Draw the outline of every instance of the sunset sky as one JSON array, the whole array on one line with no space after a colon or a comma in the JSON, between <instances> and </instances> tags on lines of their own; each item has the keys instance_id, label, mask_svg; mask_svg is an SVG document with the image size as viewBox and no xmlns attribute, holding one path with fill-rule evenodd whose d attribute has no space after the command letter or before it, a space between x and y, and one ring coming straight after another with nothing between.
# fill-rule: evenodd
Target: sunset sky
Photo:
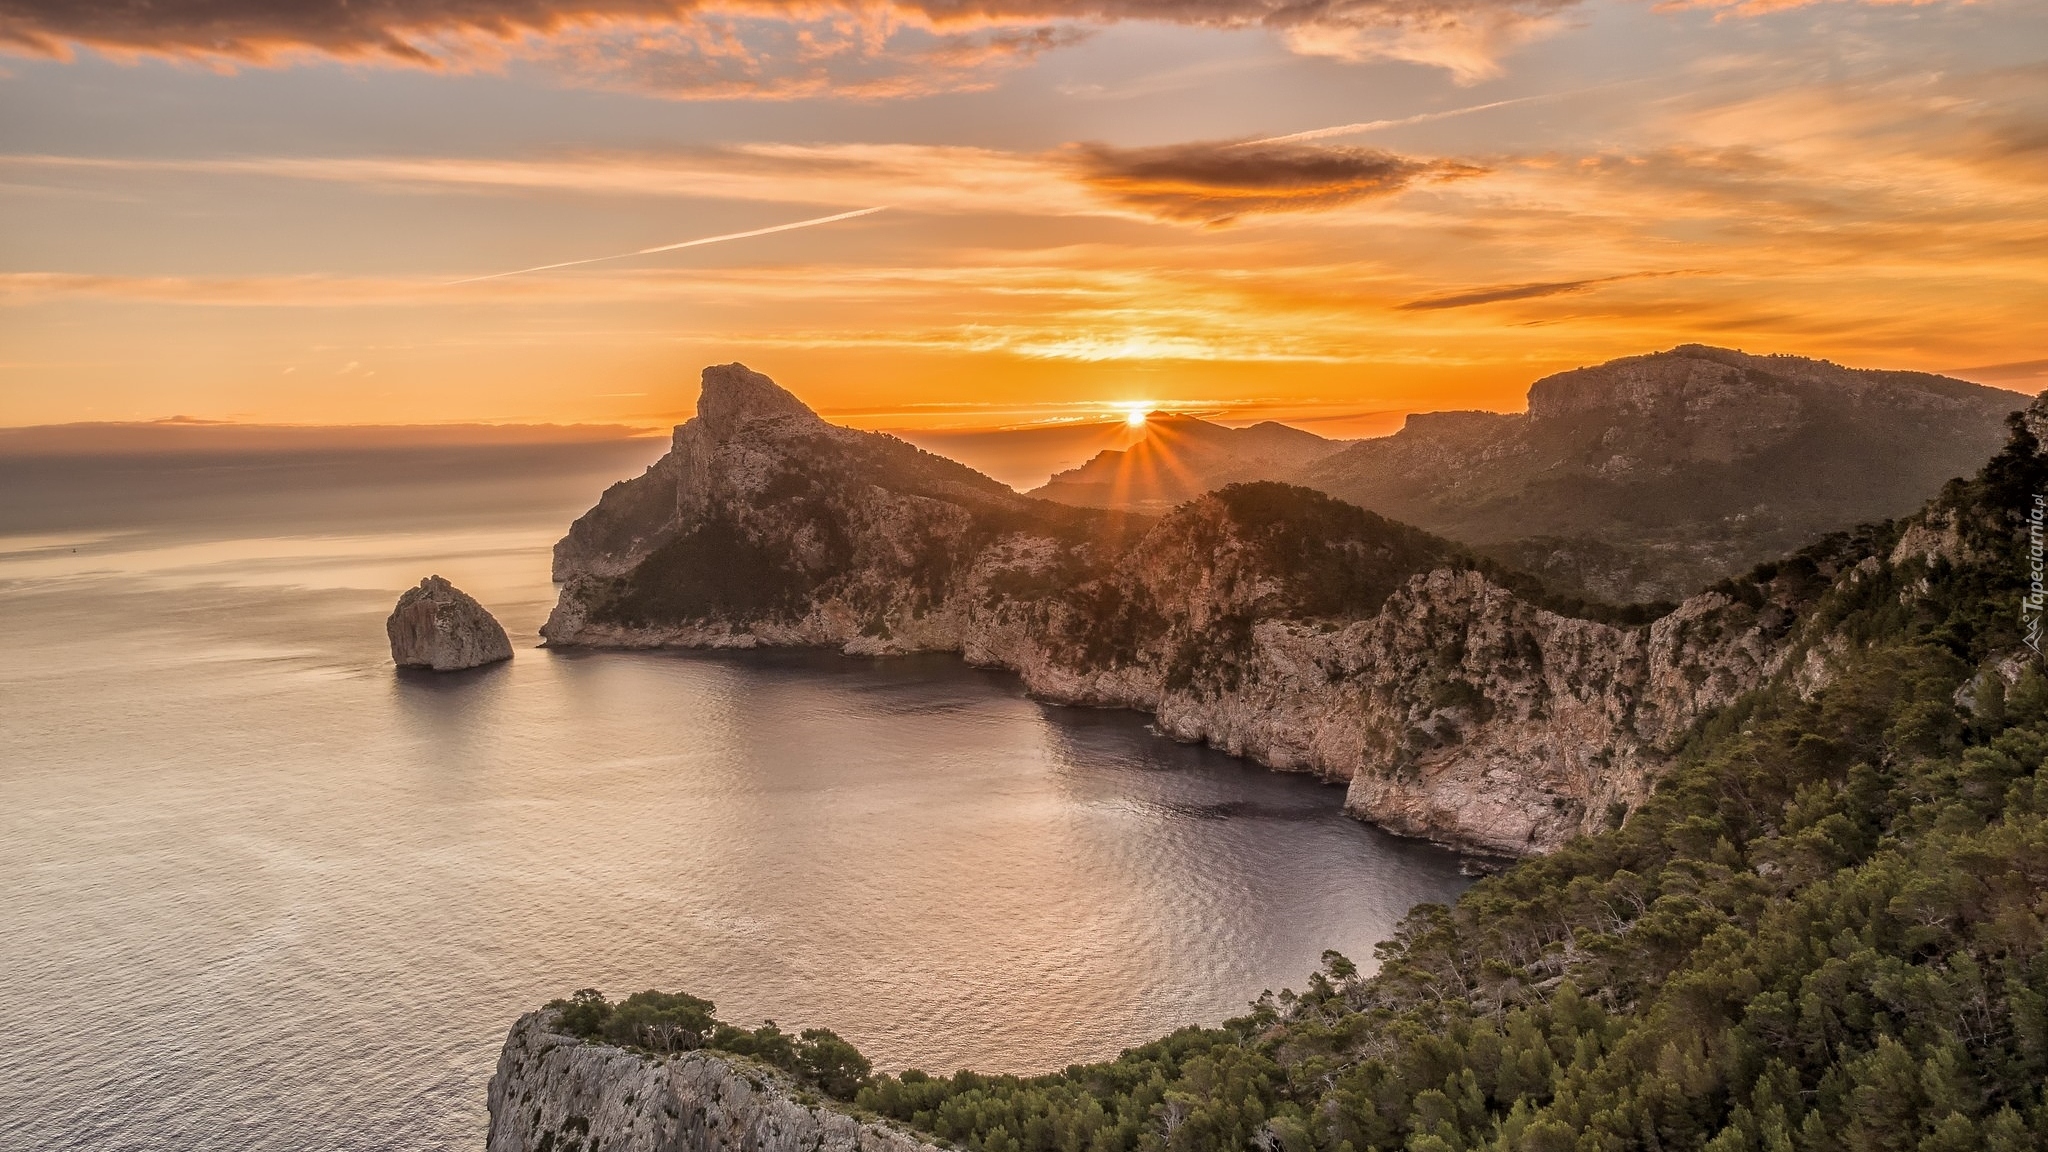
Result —
<instances>
[{"instance_id":1,"label":"sunset sky","mask_svg":"<svg viewBox=\"0 0 2048 1152\"><path fill-rule=\"evenodd\" d=\"M1010 0L698 4L683 0L165 0L150 6L0 1L0 425L173 417L261 422L673 422L689 412L700 366L738 359L783 381L830 416L867 428L974 428L1103 415L1134 399L1238 421L1276 417L1331 436L1384 432L1413 409L1518 408L1527 383L1549 371L1693 341L1943 372L2029 391L2048 386L2048 6L2032 0L1900 4L1783 0ZM874 209L809 227L515 275L493 275Z\"/></svg>"}]
</instances>

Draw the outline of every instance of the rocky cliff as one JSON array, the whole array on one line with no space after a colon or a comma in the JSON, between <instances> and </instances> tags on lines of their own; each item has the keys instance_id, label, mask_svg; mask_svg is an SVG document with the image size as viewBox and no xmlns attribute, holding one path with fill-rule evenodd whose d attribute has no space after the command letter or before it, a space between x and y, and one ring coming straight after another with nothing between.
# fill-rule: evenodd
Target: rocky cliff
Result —
<instances>
[{"instance_id":1,"label":"rocky cliff","mask_svg":"<svg viewBox=\"0 0 2048 1152\"><path fill-rule=\"evenodd\" d=\"M543 633L549 646L663 647L831 646L862 655L939 649L1019 673L1031 693L1054 702L1148 710L1173 737L1206 742L1272 766L1349 782L1347 809L1396 830L1491 854L1539 853L1608 823L1644 799L1661 758L1697 719L1778 671L1799 609L1835 575L1820 555L1763 581L1733 581L1652 622L1547 594L1537 581L1472 556L1447 541L1311 491L1272 483L1237 485L1204 495L1158 520L1036 501L890 437L830 426L769 379L732 364L706 370L698 417L677 429L673 452L644 476L614 488L556 549L557 574L567 582Z\"/></svg>"},{"instance_id":2,"label":"rocky cliff","mask_svg":"<svg viewBox=\"0 0 2048 1152\"><path fill-rule=\"evenodd\" d=\"M490 1125L486 1152L870 1152L936 1152L936 1146L879 1123L861 1121L813 1099L774 1070L745 1059L696 1050L664 1059L631 1050L586 1042L555 1030L556 1012L545 1010L523 1015L510 1032L489 1087Z\"/></svg>"}]
</instances>

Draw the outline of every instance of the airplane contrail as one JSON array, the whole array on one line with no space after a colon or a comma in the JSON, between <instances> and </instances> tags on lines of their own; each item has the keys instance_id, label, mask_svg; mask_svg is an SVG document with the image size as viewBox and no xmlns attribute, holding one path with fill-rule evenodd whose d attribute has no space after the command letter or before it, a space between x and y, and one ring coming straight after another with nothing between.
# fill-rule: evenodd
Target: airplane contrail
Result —
<instances>
[{"instance_id":1,"label":"airplane contrail","mask_svg":"<svg viewBox=\"0 0 2048 1152\"><path fill-rule=\"evenodd\" d=\"M1305 141L1436 121L1518 104L1564 98L1634 82L1620 81L1586 88L1507 99L1478 105L1399 118L1352 123L1243 142L1242 146Z\"/></svg>"},{"instance_id":2,"label":"airplane contrail","mask_svg":"<svg viewBox=\"0 0 2048 1152\"><path fill-rule=\"evenodd\" d=\"M443 286L451 286L591 263L657 253L805 228L865 216L885 210L889 206L878 206L745 231L705 237L605 256L561 262L451 281Z\"/></svg>"},{"instance_id":3,"label":"airplane contrail","mask_svg":"<svg viewBox=\"0 0 2048 1152\"><path fill-rule=\"evenodd\" d=\"M1423 123L1551 97L1545 96L1531 96L1493 102L1485 104L1394 119L1385 119L1341 125L1305 131L1244 142L1249 145L1298 142L1371 131L1385 128Z\"/></svg>"}]
</instances>

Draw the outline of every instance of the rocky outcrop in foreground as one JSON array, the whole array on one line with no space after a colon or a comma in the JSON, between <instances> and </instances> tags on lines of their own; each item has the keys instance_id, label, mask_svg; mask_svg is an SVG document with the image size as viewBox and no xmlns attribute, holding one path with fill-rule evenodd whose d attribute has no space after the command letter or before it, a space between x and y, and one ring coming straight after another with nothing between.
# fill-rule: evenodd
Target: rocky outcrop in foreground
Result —
<instances>
[{"instance_id":1,"label":"rocky outcrop in foreground","mask_svg":"<svg viewBox=\"0 0 2048 1152\"><path fill-rule=\"evenodd\" d=\"M425 668L440 672L463 670L510 659L513 653L505 630L481 604L439 575L432 575L401 595L386 624L394 663L403 668Z\"/></svg>"},{"instance_id":2,"label":"rocky outcrop in foreground","mask_svg":"<svg viewBox=\"0 0 2048 1152\"><path fill-rule=\"evenodd\" d=\"M677 428L672 452L640 478L613 487L555 549L557 576L567 583L542 635L550 646L649 647L831 646L855 655L954 650L975 664L1015 670L1033 695L1056 702L1151 711L1165 732L1283 768L1348 782L1347 810L1397 831L1492 855L1540 854L1641 804L1671 749L1698 719L1774 675L1787 659L1799 610L1839 574L1822 552L1693 598L1655 622L1549 595L1532 579L1474 558L1452 543L1308 490L1270 483L1227 486L1156 519L1030 500L971 470L884 435L831 426L766 377L731 364L707 369L697 418Z\"/></svg>"},{"instance_id":3,"label":"rocky outcrop in foreground","mask_svg":"<svg viewBox=\"0 0 2048 1152\"><path fill-rule=\"evenodd\" d=\"M545 1009L522 1016L510 1032L489 1088L488 1152L709 1152L937 1152L936 1146L878 1123L865 1123L821 1103L807 1103L782 1074L742 1058L697 1051L663 1059L625 1049L587 1042L554 1030L557 1013Z\"/></svg>"}]
</instances>

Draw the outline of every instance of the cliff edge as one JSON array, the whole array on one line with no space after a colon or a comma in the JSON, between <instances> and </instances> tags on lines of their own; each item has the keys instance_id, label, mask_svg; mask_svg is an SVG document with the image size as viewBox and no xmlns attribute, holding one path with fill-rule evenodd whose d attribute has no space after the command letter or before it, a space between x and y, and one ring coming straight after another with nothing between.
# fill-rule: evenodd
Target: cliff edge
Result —
<instances>
[{"instance_id":1,"label":"cliff edge","mask_svg":"<svg viewBox=\"0 0 2048 1152\"><path fill-rule=\"evenodd\" d=\"M559 1016L553 1009L527 1013L512 1027L488 1090L490 1121L486 1152L708 1152L937 1152L937 1147L877 1122L864 1122L819 1102L805 1102L806 1094L774 1070L740 1058L694 1050L664 1059L627 1049L586 1042L554 1029Z\"/></svg>"}]
</instances>

